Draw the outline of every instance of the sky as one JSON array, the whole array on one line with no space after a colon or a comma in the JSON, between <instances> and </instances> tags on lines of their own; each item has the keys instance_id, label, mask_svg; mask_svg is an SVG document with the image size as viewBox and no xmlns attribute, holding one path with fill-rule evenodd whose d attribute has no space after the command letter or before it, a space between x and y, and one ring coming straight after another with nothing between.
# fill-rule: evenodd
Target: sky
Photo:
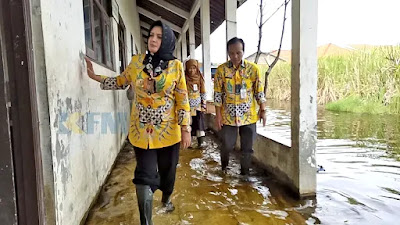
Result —
<instances>
[{"instance_id":1,"label":"sky","mask_svg":"<svg viewBox=\"0 0 400 225\"><path fill-rule=\"evenodd\" d=\"M400 0L318 0L318 46L324 44L333 43L339 45L361 44L382 45L396 45L400 44ZM237 36L243 39L245 43L245 51L244 58L252 54L257 51L258 31L258 26L256 22L259 15L259 4L260 0L248 0L237 10ZM264 53L278 49L282 29L283 17L283 6L263 27L263 35L261 49ZM216 63L221 63L226 61L226 27L225 22L211 34L211 62ZM291 49L291 3L288 7L285 32L282 49ZM264 18L268 18L285 0L264 0L266 5L264 11ZM202 61L201 56L201 44L196 50L196 59Z\"/></svg>"}]
</instances>

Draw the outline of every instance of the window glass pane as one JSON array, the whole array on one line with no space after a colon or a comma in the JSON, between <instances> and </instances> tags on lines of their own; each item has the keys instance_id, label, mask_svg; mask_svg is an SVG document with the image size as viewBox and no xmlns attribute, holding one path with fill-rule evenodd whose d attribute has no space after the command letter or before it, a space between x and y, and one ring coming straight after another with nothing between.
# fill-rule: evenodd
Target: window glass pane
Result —
<instances>
[{"instance_id":1,"label":"window glass pane","mask_svg":"<svg viewBox=\"0 0 400 225\"><path fill-rule=\"evenodd\" d=\"M122 22L122 20L120 17L120 24L118 25L118 29L119 33L118 34L119 52L120 70L121 71L123 71L125 68L125 61L126 63L125 54L126 49L125 44L125 33L124 29L125 29Z\"/></svg>"},{"instance_id":2,"label":"window glass pane","mask_svg":"<svg viewBox=\"0 0 400 225\"><path fill-rule=\"evenodd\" d=\"M95 37L95 41L96 45L95 46L95 50L97 58L98 61L103 62L103 56L102 52L103 44L102 32L101 19L101 15L100 10L96 4L95 3L93 7L94 11L94 25Z\"/></svg>"},{"instance_id":3,"label":"window glass pane","mask_svg":"<svg viewBox=\"0 0 400 225\"><path fill-rule=\"evenodd\" d=\"M108 0L101 0L101 2L100 0L101 4L107 13L108 12L109 12L110 7L109 9L110 1Z\"/></svg>"},{"instance_id":4,"label":"window glass pane","mask_svg":"<svg viewBox=\"0 0 400 225\"><path fill-rule=\"evenodd\" d=\"M85 35L85 39L86 47L93 49L92 37L91 20L91 13L90 0L85 0L83 1L84 15L84 19Z\"/></svg>"},{"instance_id":5,"label":"window glass pane","mask_svg":"<svg viewBox=\"0 0 400 225\"><path fill-rule=\"evenodd\" d=\"M111 43L111 28L109 23L106 23L105 26L105 47L104 45L105 51L105 56L106 62L104 63L108 64L112 63L111 50L111 46L114 46Z\"/></svg>"}]
</instances>

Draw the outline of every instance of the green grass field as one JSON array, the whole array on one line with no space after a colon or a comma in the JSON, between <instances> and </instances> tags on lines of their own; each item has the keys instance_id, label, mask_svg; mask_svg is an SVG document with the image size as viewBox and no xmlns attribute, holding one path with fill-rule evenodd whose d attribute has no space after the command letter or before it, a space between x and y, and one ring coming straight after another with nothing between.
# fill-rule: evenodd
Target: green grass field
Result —
<instances>
[{"instance_id":1,"label":"green grass field","mask_svg":"<svg viewBox=\"0 0 400 225\"><path fill-rule=\"evenodd\" d=\"M400 46L392 47L387 46L383 47L372 47L354 51L350 53L338 56L331 56L319 58L318 63L318 103L326 106L328 110L362 113L387 114L400 114ZM280 100L290 100L290 75L291 67L289 63L279 62L272 71L268 79L268 97ZM261 70L263 74L268 68L261 66Z\"/></svg>"}]
</instances>

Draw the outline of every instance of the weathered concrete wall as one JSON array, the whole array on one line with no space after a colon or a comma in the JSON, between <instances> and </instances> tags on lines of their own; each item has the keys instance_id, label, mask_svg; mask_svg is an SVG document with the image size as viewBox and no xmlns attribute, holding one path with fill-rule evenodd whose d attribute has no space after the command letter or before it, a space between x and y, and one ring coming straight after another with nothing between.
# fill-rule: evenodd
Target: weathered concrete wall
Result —
<instances>
[{"instance_id":1,"label":"weathered concrete wall","mask_svg":"<svg viewBox=\"0 0 400 225\"><path fill-rule=\"evenodd\" d=\"M284 140L267 135L265 136L258 134L256 140L254 144L254 157L257 164L268 171L268 173L273 174L280 182L284 184L294 192L297 192L297 188L293 180L297 176L296 169L293 165L294 158L293 157L293 152L290 147L290 140Z\"/></svg>"},{"instance_id":2,"label":"weathered concrete wall","mask_svg":"<svg viewBox=\"0 0 400 225\"><path fill-rule=\"evenodd\" d=\"M137 11L136 4L137 0L118 0L117 2L119 6L119 11L125 25L127 31L126 34L126 42L129 47L127 49L127 60L130 61L132 53L132 49L134 50L133 54L137 54L138 52L135 52L135 46L132 47L130 46L131 42L131 34L133 37L134 44L137 48L139 52L144 52L145 51L141 51L142 47L145 47L141 37L141 33L139 29L140 28L140 24L139 15Z\"/></svg>"},{"instance_id":3,"label":"weathered concrete wall","mask_svg":"<svg viewBox=\"0 0 400 225\"><path fill-rule=\"evenodd\" d=\"M294 163L297 173L295 182L301 196L313 196L316 192L316 172L317 168L315 155L317 139L317 66L317 32L318 10L318 0L292 0L292 57L291 86L291 128L293 156L296 160Z\"/></svg>"},{"instance_id":4,"label":"weathered concrete wall","mask_svg":"<svg viewBox=\"0 0 400 225\"><path fill-rule=\"evenodd\" d=\"M87 77L82 53L85 54L84 20L83 15L83 1L61 0L57 1L49 0L42 0L35 10L40 11L42 20L44 59L45 64L41 67L46 78L38 87L38 93L47 89L48 100L43 96L40 100L44 110L47 106L43 101L48 101L48 110L50 143L52 163L53 169L55 217L56 224L64 224L68 225L79 224L109 172L127 134L127 128L129 105L124 91L101 91L98 84ZM140 33L138 16L135 9L136 1L123 0L117 1L127 32L126 38L128 58L130 60L130 34L134 34L134 38L139 51L141 48ZM114 47L114 63L116 71L110 70L98 65L94 65L96 73L111 76L118 74L118 32L116 20L112 20ZM46 145L46 133L44 128L42 139L44 148ZM41 51L39 46L35 51ZM121 125L116 127L119 121ZM43 118L47 117L44 112Z\"/></svg>"}]
</instances>

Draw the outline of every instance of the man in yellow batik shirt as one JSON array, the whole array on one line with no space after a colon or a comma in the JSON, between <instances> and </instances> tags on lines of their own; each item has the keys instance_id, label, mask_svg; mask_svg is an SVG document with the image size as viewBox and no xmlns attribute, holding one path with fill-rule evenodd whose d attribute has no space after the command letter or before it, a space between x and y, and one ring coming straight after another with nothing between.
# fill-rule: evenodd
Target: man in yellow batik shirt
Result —
<instances>
[{"instance_id":1,"label":"man in yellow batik shirt","mask_svg":"<svg viewBox=\"0 0 400 225\"><path fill-rule=\"evenodd\" d=\"M248 175L253 151L253 145L256 135L256 122L261 118L265 127L266 118L265 114L266 106L266 100L264 92L264 86L260 78L260 71L257 65L253 63L243 59L244 49L244 44L243 40L235 37L228 41L227 45L227 49L230 60L218 67L214 80L214 99L216 110L216 123L217 129L221 131L223 139L223 145L221 151L221 162L222 170L226 171L229 160L229 155L234 147L237 137L237 130L239 130L242 155L241 158L241 175ZM257 103L259 106L259 110L257 113Z\"/></svg>"}]
</instances>

